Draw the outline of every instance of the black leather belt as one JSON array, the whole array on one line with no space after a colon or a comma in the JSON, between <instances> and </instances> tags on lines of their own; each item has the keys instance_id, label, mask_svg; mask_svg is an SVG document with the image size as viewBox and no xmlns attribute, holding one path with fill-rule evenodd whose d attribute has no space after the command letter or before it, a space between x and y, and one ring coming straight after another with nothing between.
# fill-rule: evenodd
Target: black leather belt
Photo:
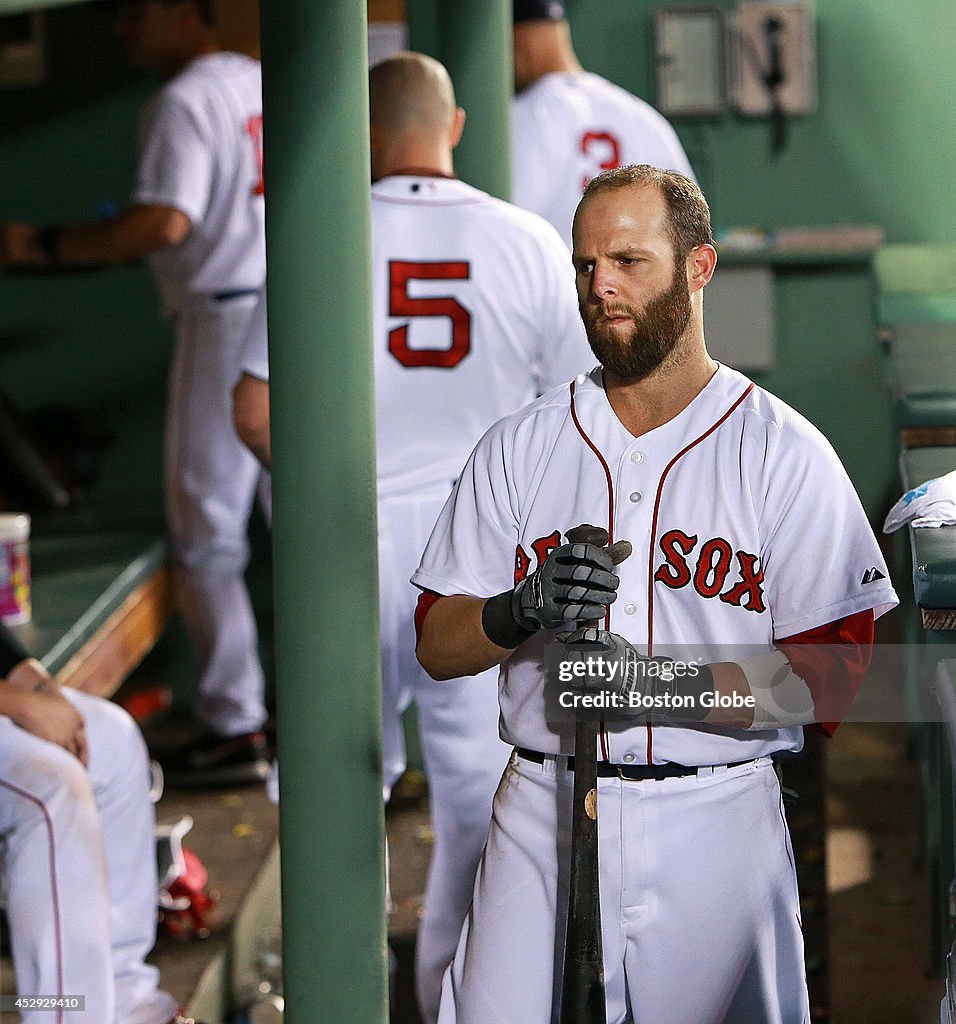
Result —
<instances>
[{"instance_id":1,"label":"black leather belt","mask_svg":"<svg viewBox=\"0 0 956 1024\"><path fill-rule=\"evenodd\" d=\"M617 777L630 781L643 781L648 780L659 781L670 778L683 777L697 774L699 767L708 767L733 768L751 763L754 758L715 766L687 766L674 763L643 765L623 765L597 760L597 777ZM541 764L547 759L554 756L525 748L516 748L517 754L522 758ZM574 771L574 757L567 757L567 771Z\"/></svg>"}]
</instances>

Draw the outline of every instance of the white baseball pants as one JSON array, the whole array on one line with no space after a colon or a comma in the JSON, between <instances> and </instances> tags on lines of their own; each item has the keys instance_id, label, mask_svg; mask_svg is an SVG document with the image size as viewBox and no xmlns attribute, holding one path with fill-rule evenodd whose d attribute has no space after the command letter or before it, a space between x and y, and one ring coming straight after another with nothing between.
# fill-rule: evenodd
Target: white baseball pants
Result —
<instances>
[{"instance_id":1,"label":"white baseball pants","mask_svg":"<svg viewBox=\"0 0 956 1024\"><path fill-rule=\"evenodd\" d=\"M260 465L235 434L232 416L232 391L240 372L240 342L256 299L254 295L219 303L211 300L177 318L177 342L170 373L165 446L165 491L167 520L172 542L181 612L200 666L198 716L209 728L222 735L235 735L258 730L266 720L263 673L258 658L256 625L243 575L249 559L247 525L260 475Z\"/></svg>"},{"instance_id":2,"label":"white baseball pants","mask_svg":"<svg viewBox=\"0 0 956 1024\"><path fill-rule=\"evenodd\" d=\"M85 995L85 1012L25 1012L22 1024L166 1024L176 1012L176 1000L157 987L159 971L143 962L156 941L157 889L154 820L147 752L137 726L121 708L104 700L66 688L62 690L85 718L90 757L88 772L72 754L19 728L8 718L0 716L0 830L14 965L19 995Z\"/></svg>"},{"instance_id":3,"label":"white baseball pants","mask_svg":"<svg viewBox=\"0 0 956 1024\"><path fill-rule=\"evenodd\" d=\"M696 775L660 781L598 780L600 886L608 1024L808 1024L809 1014L795 872L777 778L768 757L736 768L701 769ZM546 1024L558 1021L567 898L572 780L561 757L541 765L513 755L496 794L492 826L476 882L474 898L453 964L444 978L439 1024Z\"/></svg>"},{"instance_id":4,"label":"white baseball pants","mask_svg":"<svg viewBox=\"0 0 956 1024\"><path fill-rule=\"evenodd\" d=\"M417 703L422 747L429 788L434 843L416 949L416 985L423 1022L433 1024L437 1017L442 975L453 957L464 918L470 905L476 870L488 832L493 795L511 750L498 736L497 668L470 678L437 682L430 679L415 659L414 613L419 593L409 582L450 488L450 484L432 493L380 499L378 513L382 648L385 785L387 794L405 769L405 748L401 714L413 698Z\"/></svg>"}]
</instances>

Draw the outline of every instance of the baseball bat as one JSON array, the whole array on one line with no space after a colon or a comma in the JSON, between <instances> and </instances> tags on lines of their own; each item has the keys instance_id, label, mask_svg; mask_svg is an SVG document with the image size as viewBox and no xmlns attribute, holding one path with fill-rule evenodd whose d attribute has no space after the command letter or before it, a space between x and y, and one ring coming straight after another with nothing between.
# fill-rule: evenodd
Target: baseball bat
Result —
<instances>
[{"instance_id":1,"label":"baseball bat","mask_svg":"<svg viewBox=\"0 0 956 1024\"><path fill-rule=\"evenodd\" d=\"M591 714L576 717L574 751L575 769L574 774L568 914L564 954L560 1024L606 1024L606 1013L600 900L597 804L597 748L598 722ZM608 534L601 528L581 524L566 534L569 543L607 543ZM622 540L608 549L615 564L624 560L631 552L631 544ZM583 627L597 627L600 620L588 620L578 623Z\"/></svg>"}]
</instances>

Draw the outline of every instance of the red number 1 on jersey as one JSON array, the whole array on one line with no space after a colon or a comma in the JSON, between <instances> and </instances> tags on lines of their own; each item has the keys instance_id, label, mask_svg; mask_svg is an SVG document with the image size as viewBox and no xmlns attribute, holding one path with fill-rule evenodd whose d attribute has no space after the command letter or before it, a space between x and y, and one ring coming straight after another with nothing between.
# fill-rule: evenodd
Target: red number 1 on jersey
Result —
<instances>
[{"instance_id":1,"label":"red number 1 on jersey","mask_svg":"<svg viewBox=\"0 0 956 1024\"><path fill-rule=\"evenodd\" d=\"M423 298L413 298L408 295L408 282L418 280L466 280L470 278L470 267L468 261L414 262L389 261L389 315L397 317L449 317L452 327L450 348L412 348L408 344L409 325L405 324L388 331L388 350L403 366L453 368L467 356L470 350L471 313L451 296L431 296Z\"/></svg>"},{"instance_id":2,"label":"red number 1 on jersey","mask_svg":"<svg viewBox=\"0 0 956 1024\"><path fill-rule=\"evenodd\" d=\"M246 132L250 137L252 141L258 174L257 182L253 189L253 195L264 195L263 154L263 121L262 114L248 118Z\"/></svg>"}]
</instances>

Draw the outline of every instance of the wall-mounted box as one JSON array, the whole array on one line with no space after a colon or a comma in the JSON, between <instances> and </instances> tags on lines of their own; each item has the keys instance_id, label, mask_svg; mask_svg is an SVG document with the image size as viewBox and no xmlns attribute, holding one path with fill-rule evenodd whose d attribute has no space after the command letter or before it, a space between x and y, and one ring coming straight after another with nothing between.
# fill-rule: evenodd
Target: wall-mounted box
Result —
<instances>
[{"instance_id":1,"label":"wall-mounted box","mask_svg":"<svg viewBox=\"0 0 956 1024\"><path fill-rule=\"evenodd\" d=\"M813 113L817 103L814 6L811 0L741 0L733 16L731 36L731 76L734 107L740 114L764 118L772 113L775 92L781 113L786 116ZM774 90L769 83L778 76L779 83Z\"/></svg>"},{"instance_id":2,"label":"wall-mounted box","mask_svg":"<svg viewBox=\"0 0 956 1024\"><path fill-rule=\"evenodd\" d=\"M720 114L726 107L724 40L725 31L723 12L716 8L672 8L658 10L655 15L655 49L657 76L657 107L667 116L706 116Z\"/></svg>"}]
</instances>

